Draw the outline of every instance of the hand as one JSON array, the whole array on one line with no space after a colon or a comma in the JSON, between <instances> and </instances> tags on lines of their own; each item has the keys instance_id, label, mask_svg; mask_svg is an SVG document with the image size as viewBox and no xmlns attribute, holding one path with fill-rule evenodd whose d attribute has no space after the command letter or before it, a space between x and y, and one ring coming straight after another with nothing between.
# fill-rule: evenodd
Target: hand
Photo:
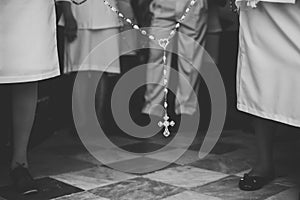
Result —
<instances>
[{"instance_id":1,"label":"hand","mask_svg":"<svg viewBox=\"0 0 300 200\"><path fill-rule=\"evenodd\" d=\"M77 35L78 28L76 19L74 17L72 14L66 14L68 15L64 15L65 23L65 37L66 37L68 42L72 42L76 39Z\"/></svg>"},{"instance_id":2,"label":"hand","mask_svg":"<svg viewBox=\"0 0 300 200\"><path fill-rule=\"evenodd\" d=\"M65 32L64 32L68 42L71 42L75 40L77 36L77 31L78 29L77 22L72 12L71 5L71 3L66 1L63 1L59 2L59 4L62 8L62 13L64 17L65 23Z\"/></svg>"}]
</instances>

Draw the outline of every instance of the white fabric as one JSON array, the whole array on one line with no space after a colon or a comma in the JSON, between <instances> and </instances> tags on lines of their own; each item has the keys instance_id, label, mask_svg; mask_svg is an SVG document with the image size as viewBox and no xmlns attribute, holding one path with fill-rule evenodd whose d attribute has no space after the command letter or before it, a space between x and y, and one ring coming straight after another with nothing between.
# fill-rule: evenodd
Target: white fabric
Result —
<instances>
[{"instance_id":1,"label":"white fabric","mask_svg":"<svg viewBox=\"0 0 300 200\"><path fill-rule=\"evenodd\" d=\"M88 30L78 30L77 36L76 40L71 43L66 42L65 49L65 69L64 71L65 73L77 71L100 71L114 73L120 73L119 54L119 41L115 39L109 39L110 37L119 33L119 28L112 28L110 29Z\"/></svg>"},{"instance_id":2,"label":"white fabric","mask_svg":"<svg viewBox=\"0 0 300 200\"><path fill-rule=\"evenodd\" d=\"M87 0L87 1L80 5L71 4L71 8L75 18L76 18L78 24L78 28L81 29L101 29L118 27L122 26L122 22L119 18L116 13L112 11L109 7L104 4L102 0ZM63 26L64 24L64 20L62 16L59 22L59 25ZM115 0L109 0L110 4L116 7L116 3Z\"/></svg>"},{"instance_id":3,"label":"white fabric","mask_svg":"<svg viewBox=\"0 0 300 200\"><path fill-rule=\"evenodd\" d=\"M265 118L300 127L300 108L299 104L300 100L300 36L300 0L294 4L287 4L267 3L261 2L256 9L241 9L240 14L240 44L237 77L237 105L239 110Z\"/></svg>"},{"instance_id":4,"label":"white fabric","mask_svg":"<svg viewBox=\"0 0 300 200\"><path fill-rule=\"evenodd\" d=\"M123 33L121 38L120 39L120 52L124 52L129 50L130 49L136 49L140 47L139 43L141 43L144 39L140 32L137 30L131 28L133 27L129 24L124 22L124 26L120 28L122 32L124 31L128 31L130 32ZM131 8L130 0L118 0L118 8L120 12L124 14L127 18L131 19L136 22L132 7ZM136 51L132 51L127 54L128 55L136 55Z\"/></svg>"},{"instance_id":5,"label":"white fabric","mask_svg":"<svg viewBox=\"0 0 300 200\"><path fill-rule=\"evenodd\" d=\"M295 4L296 0L236 0L236 5L239 7L244 6L248 6L253 8L257 8L256 7L259 2L263 2L278 3L290 3Z\"/></svg>"},{"instance_id":6,"label":"white fabric","mask_svg":"<svg viewBox=\"0 0 300 200\"><path fill-rule=\"evenodd\" d=\"M50 0L1 0L0 3L0 83L10 83L36 81L53 77L59 75L59 69L57 53L56 38L55 14L54 1Z\"/></svg>"}]
</instances>

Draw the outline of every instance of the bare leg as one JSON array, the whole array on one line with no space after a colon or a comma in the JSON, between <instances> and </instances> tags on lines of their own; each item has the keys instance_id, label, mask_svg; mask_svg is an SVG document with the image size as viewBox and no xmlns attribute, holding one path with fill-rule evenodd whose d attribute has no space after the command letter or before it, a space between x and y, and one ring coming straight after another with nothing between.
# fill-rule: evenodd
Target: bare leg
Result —
<instances>
[{"instance_id":1,"label":"bare leg","mask_svg":"<svg viewBox=\"0 0 300 200\"><path fill-rule=\"evenodd\" d=\"M85 71L79 71L76 77L78 79L80 79L78 84L76 84L76 88L74 88L73 92L75 93L75 97L77 98L74 99L76 108L77 107L80 114L78 124L80 126L84 126L86 123L87 117L86 108L85 106L87 102L88 89L89 77L89 72Z\"/></svg>"},{"instance_id":2,"label":"bare leg","mask_svg":"<svg viewBox=\"0 0 300 200\"><path fill-rule=\"evenodd\" d=\"M266 177L274 175L273 151L273 141L276 125L276 123L272 121L263 119L258 117L254 119L254 126L256 138L257 150L257 162L255 166L250 173L250 175L255 175L259 176Z\"/></svg>"},{"instance_id":3,"label":"bare leg","mask_svg":"<svg viewBox=\"0 0 300 200\"><path fill-rule=\"evenodd\" d=\"M97 72L93 75L95 75L94 80L96 80L98 81L100 75L101 75L101 80L100 78L99 82L93 83L97 85L96 95L95 100L95 107L98 119L101 127L104 128L108 125L108 121L107 123L108 118L107 113L107 109L110 105L108 99L109 101L109 96L112 95L108 93L108 87L109 89L108 82L108 77L106 73L101 74L103 72Z\"/></svg>"},{"instance_id":4,"label":"bare leg","mask_svg":"<svg viewBox=\"0 0 300 200\"><path fill-rule=\"evenodd\" d=\"M87 118L87 113L85 105L89 100L90 97L87 96L91 94L87 91L93 91L96 86L95 102L96 110L96 111L98 118L101 123L101 125L104 121L105 117L106 117L104 113L106 105L106 99L108 95L107 90L107 75L105 74L100 74L103 72L93 71L86 71L82 72L77 72L80 73L78 77L81 79L79 84L77 84L75 89L74 91L76 95L75 102L78 107L80 114L80 120L79 125L85 125ZM99 81L99 79L101 75L101 79Z\"/></svg>"},{"instance_id":5,"label":"bare leg","mask_svg":"<svg viewBox=\"0 0 300 200\"><path fill-rule=\"evenodd\" d=\"M22 164L26 167L28 166L27 155L27 148L34 120L37 103L37 95L38 91L37 82L27 83L17 84L12 86L12 115L13 121L12 119L13 129L13 141L14 145L13 152L13 156L11 166L12 170L19 165L17 164Z\"/></svg>"}]
</instances>

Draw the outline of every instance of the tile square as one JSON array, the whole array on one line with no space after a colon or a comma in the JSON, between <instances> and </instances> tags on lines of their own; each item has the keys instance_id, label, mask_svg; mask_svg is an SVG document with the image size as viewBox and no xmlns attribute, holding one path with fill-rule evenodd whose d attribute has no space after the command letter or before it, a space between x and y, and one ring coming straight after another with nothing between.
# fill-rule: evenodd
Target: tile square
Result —
<instances>
[{"instance_id":1,"label":"tile square","mask_svg":"<svg viewBox=\"0 0 300 200\"><path fill-rule=\"evenodd\" d=\"M187 188L191 188L203 185L223 178L227 176L228 175L224 174L207 170L197 168L189 166L178 166L180 167L176 167L163 170L149 174L142 177L144 177L153 180L165 183L179 187Z\"/></svg>"},{"instance_id":2,"label":"tile square","mask_svg":"<svg viewBox=\"0 0 300 200\"><path fill-rule=\"evenodd\" d=\"M129 179L135 178L136 176L117 171L106 167L94 167L96 168L92 168L76 172L58 175L51 178L53 178L60 181L74 186L80 188L84 190L89 190L103 186L122 181Z\"/></svg>"},{"instance_id":3,"label":"tile square","mask_svg":"<svg viewBox=\"0 0 300 200\"><path fill-rule=\"evenodd\" d=\"M150 153L158 150L164 147L164 145L148 142L139 142L139 143L128 145L122 146L121 148L129 152L136 153Z\"/></svg>"},{"instance_id":4,"label":"tile square","mask_svg":"<svg viewBox=\"0 0 300 200\"><path fill-rule=\"evenodd\" d=\"M69 156L59 156L43 153L45 154L30 154L29 156L30 170L31 171L33 176L36 177L44 177L54 175L56 175L69 172L82 170L85 169L94 167L95 165L91 163L82 161L75 159L74 159Z\"/></svg>"},{"instance_id":5,"label":"tile square","mask_svg":"<svg viewBox=\"0 0 300 200\"><path fill-rule=\"evenodd\" d=\"M205 195L190 191L187 191L171 196L168 197L163 199L164 200L223 200L221 199L216 197L210 196Z\"/></svg>"},{"instance_id":6,"label":"tile square","mask_svg":"<svg viewBox=\"0 0 300 200\"><path fill-rule=\"evenodd\" d=\"M76 159L77 160L85 162L90 163L96 166L100 166L104 164L99 161L89 153L83 153L81 154L80 154L72 156L72 158Z\"/></svg>"},{"instance_id":7,"label":"tile square","mask_svg":"<svg viewBox=\"0 0 300 200\"><path fill-rule=\"evenodd\" d=\"M266 199L267 200L299 200L300 196L300 191L298 189L292 188L287 190L286 190L273 196Z\"/></svg>"},{"instance_id":8,"label":"tile square","mask_svg":"<svg viewBox=\"0 0 300 200\"><path fill-rule=\"evenodd\" d=\"M175 163L179 165L188 165L197 161L200 159L199 156L199 152L191 150L187 150ZM208 156L210 156L209 154Z\"/></svg>"},{"instance_id":9,"label":"tile square","mask_svg":"<svg viewBox=\"0 0 300 200\"><path fill-rule=\"evenodd\" d=\"M118 136L111 136L113 137L109 137L110 141L112 142L119 147L120 147L133 144L140 143L140 141L135 139L122 137Z\"/></svg>"},{"instance_id":10,"label":"tile square","mask_svg":"<svg viewBox=\"0 0 300 200\"><path fill-rule=\"evenodd\" d=\"M212 155L208 156L201 160L199 160L189 165L196 167L210 170L233 175L246 170L250 169L254 161L249 158L249 156L247 158L246 155L249 155L246 151L236 151L227 154L219 155Z\"/></svg>"},{"instance_id":11,"label":"tile square","mask_svg":"<svg viewBox=\"0 0 300 200\"><path fill-rule=\"evenodd\" d=\"M197 138L191 136L190 137L191 133L178 133L176 134L181 134L173 137L163 138L158 138L150 140L152 143L164 145L168 145L172 147L179 148L187 149L192 145L200 144L202 143L202 139Z\"/></svg>"},{"instance_id":12,"label":"tile square","mask_svg":"<svg viewBox=\"0 0 300 200\"><path fill-rule=\"evenodd\" d=\"M54 200L109 200L109 199L101 197L100 197L89 192L80 192L82 193L77 193L69 195L68 195L61 197L53 199Z\"/></svg>"},{"instance_id":13,"label":"tile square","mask_svg":"<svg viewBox=\"0 0 300 200\"><path fill-rule=\"evenodd\" d=\"M194 188L192 190L209 196L213 196L218 197L224 200L253 200L251 199L259 200L263 200L279 193L288 189L290 188L283 186L277 184L271 183L267 185L263 188L261 190L253 191L254 192L243 191L238 188L238 183L240 179L240 177L234 176L229 176L220 180L210 183L206 185Z\"/></svg>"},{"instance_id":14,"label":"tile square","mask_svg":"<svg viewBox=\"0 0 300 200\"><path fill-rule=\"evenodd\" d=\"M94 189L88 192L94 193L93 194L113 200L135 200L133 199L142 200L146 200L161 199L168 196L174 195L183 191L183 189L181 188L158 182L143 178L136 178L121 182L111 185Z\"/></svg>"},{"instance_id":15,"label":"tile square","mask_svg":"<svg viewBox=\"0 0 300 200\"><path fill-rule=\"evenodd\" d=\"M188 150L180 148L175 148L167 151L157 153L147 156L145 157L147 157L163 161L167 162L171 162L175 163L179 165L186 165L194 162L199 160L200 159L198 154L200 153L192 150ZM176 157L180 157L178 159L174 161L174 157L175 159ZM181 153L184 152L183 154Z\"/></svg>"},{"instance_id":16,"label":"tile square","mask_svg":"<svg viewBox=\"0 0 300 200\"><path fill-rule=\"evenodd\" d=\"M120 149L114 148L116 149L103 149L99 151L95 151L93 156L89 153L87 154L83 154L75 155L74 158L79 160L95 164L96 165L100 165L109 164L126 160L135 159L133 158L138 158L138 156L134 155L134 153L127 152L121 149ZM94 156L94 155L98 157L96 159Z\"/></svg>"},{"instance_id":17,"label":"tile square","mask_svg":"<svg viewBox=\"0 0 300 200\"><path fill-rule=\"evenodd\" d=\"M174 148L176 149L173 149L161 152L155 153L154 153L150 155L144 156L150 158L167 162L172 162L170 163L176 162L181 156L182 158L182 154L187 150L179 148ZM179 158L176 160L174 160L174 158Z\"/></svg>"},{"instance_id":18,"label":"tile square","mask_svg":"<svg viewBox=\"0 0 300 200\"><path fill-rule=\"evenodd\" d=\"M85 151L85 149L80 139L77 135L77 134L69 130L62 130L56 132L49 138L39 145L32 150L33 153L38 152L50 152L54 154L58 154L60 155L62 154L67 155L79 152ZM68 149L64 148L68 147Z\"/></svg>"},{"instance_id":19,"label":"tile square","mask_svg":"<svg viewBox=\"0 0 300 200\"><path fill-rule=\"evenodd\" d=\"M151 173L158 170L164 169L168 167L178 166L171 163L163 161L145 157L139 157L137 158L123 161L110 164L109 163L109 167L114 169L128 173L141 175L144 174Z\"/></svg>"},{"instance_id":20,"label":"tile square","mask_svg":"<svg viewBox=\"0 0 300 200\"><path fill-rule=\"evenodd\" d=\"M214 147L211 152L207 152L211 154L215 154L219 155L235 151L241 148L242 148L242 146L235 144L230 144L218 142ZM189 150L199 151L200 150L201 144L197 144L190 146ZM206 151L205 153L207 153Z\"/></svg>"},{"instance_id":21,"label":"tile square","mask_svg":"<svg viewBox=\"0 0 300 200\"><path fill-rule=\"evenodd\" d=\"M76 187L66 184L54 179L48 178L37 179L37 183L40 188L40 192L36 194L26 196L18 194L14 189L13 187L9 186L7 186L0 188L0 196L8 200L46 200L75 193L81 192L84 191Z\"/></svg>"},{"instance_id":22,"label":"tile square","mask_svg":"<svg viewBox=\"0 0 300 200\"><path fill-rule=\"evenodd\" d=\"M295 180L293 180L289 177L280 177L276 178L273 182L273 183L289 187L295 187L296 185Z\"/></svg>"}]
</instances>

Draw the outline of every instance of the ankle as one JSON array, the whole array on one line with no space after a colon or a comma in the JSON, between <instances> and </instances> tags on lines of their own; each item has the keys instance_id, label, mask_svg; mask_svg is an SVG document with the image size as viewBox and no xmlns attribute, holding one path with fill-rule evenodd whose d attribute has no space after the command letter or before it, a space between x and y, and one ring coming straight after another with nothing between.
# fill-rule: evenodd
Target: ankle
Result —
<instances>
[{"instance_id":1,"label":"ankle","mask_svg":"<svg viewBox=\"0 0 300 200\"><path fill-rule=\"evenodd\" d=\"M25 168L28 168L28 162L26 161L22 162L18 161L12 161L11 166L11 170L15 169L16 168L21 166Z\"/></svg>"}]
</instances>

